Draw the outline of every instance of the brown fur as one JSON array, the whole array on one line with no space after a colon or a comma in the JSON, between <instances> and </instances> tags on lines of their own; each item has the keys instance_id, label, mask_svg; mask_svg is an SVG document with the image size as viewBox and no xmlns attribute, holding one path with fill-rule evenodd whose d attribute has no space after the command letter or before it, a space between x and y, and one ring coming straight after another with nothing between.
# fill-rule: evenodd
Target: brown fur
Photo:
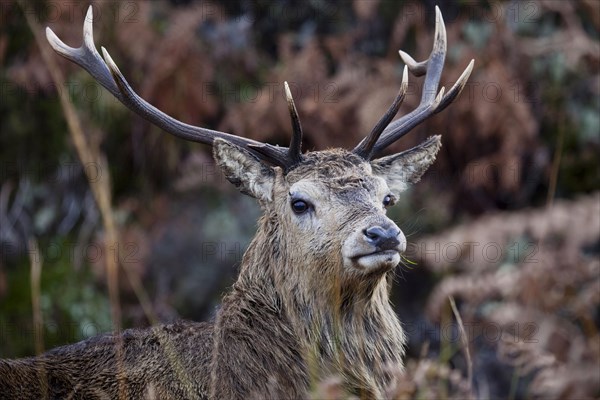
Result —
<instances>
[{"instance_id":1,"label":"brown fur","mask_svg":"<svg viewBox=\"0 0 600 400\"><path fill-rule=\"evenodd\" d=\"M285 174L281 169L266 166L244 150L223 140L214 140L215 158L229 179L244 192L258 199L264 211L255 237L244 255L239 276L212 323L182 323L139 330L128 330L116 335L108 334L50 351L38 357L18 360L0 360L0 399L69 398L73 399L128 398L294 399L307 397L311 387L331 375L340 376L347 391L362 398L381 398L392 379L391 371L402 369L404 333L388 299L388 290L394 266L388 260L364 265L348 259L343 252L364 246L364 229L373 225L394 224L386 216L381 201L390 191L417 180L432 162L439 147L439 136L406 156L413 162L422 163L407 177L406 159L397 155L370 163L345 150L331 150L305 154L303 162ZM290 193L294 190L309 198L315 209L305 215L295 215L290 206Z\"/></svg>"},{"instance_id":2,"label":"brown fur","mask_svg":"<svg viewBox=\"0 0 600 400\"><path fill-rule=\"evenodd\" d=\"M175 324L145 329L127 330L118 335L106 334L71 345L56 348L38 357L15 360L0 360L0 399L112 399L121 398L132 399L157 398L164 399L201 398L206 396L208 389L207 371L210 357L213 326L207 323L180 322ZM121 357L117 356L118 348L122 349Z\"/></svg>"}]
</instances>

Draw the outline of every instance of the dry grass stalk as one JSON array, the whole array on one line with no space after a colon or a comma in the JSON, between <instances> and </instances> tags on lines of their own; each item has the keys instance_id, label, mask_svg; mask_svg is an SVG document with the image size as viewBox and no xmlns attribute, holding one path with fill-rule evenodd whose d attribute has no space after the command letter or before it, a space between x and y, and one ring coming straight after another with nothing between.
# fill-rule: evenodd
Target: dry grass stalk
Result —
<instances>
[{"instance_id":1,"label":"dry grass stalk","mask_svg":"<svg viewBox=\"0 0 600 400\"><path fill-rule=\"evenodd\" d=\"M28 250L30 261L30 279L32 303L33 314L33 318L34 342L36 354L39 355L44 352L44 341L43 318L40 301L41 295L41 285L42 263L41 255L38 244L35 238L30 238L28 242Z\"/></svg>"},{"instance_id":2,"label":"dry grass stalk","mask_svg":"<svg viewBox=\"0 0 600 400\"><path fill-rule=\"evenodd\" d=\"M457 321L460 332L461 339L463 346L463 351L464 351L467 364L467 374L468 388L470 392L472 391L473 373L473 367L469 345L468 341L469 339L466 332L462 319L456 305L454 298L451 296L448 297L454 315Z\"/></svg>"},{"instance_id":3,"label":"dry grass stalk","mask_svg":"<svg viewBox=\"0 0 600 400\"><path fill-rule=\"evenodd\" d=\"M111 205L110 177L106 163L98 148L94 148L85 136L81 122L73 105L66 92L59 89L58 94L67 124L80 161L84 165L96 165L103 173L96 177L88 177L93 194L100 211L105 232L105 242L118 245L118 235ZM34 35L44 61L57 88L64 87L65 79L41 32L42 30L31 14L25 12L27 22ZM113 330L117 332L121 330L121 313L118 288L118 268L117 261L112 257L106 257L107 281L111 310ZM116 360L122 359L122 345L116 345ZM125 398L124 390L120 390L120 397ZM89 169L84 169L87 173ZM122 362L117 362L118 366Z\"/></svg>"},{"instance_id":4,"label":"dry grass stalk","mask_svg":"<svg viewBox=\"0 0 600 400\"><path fill-rule=\"evenodd\" d=\"M32 324L33 322L34 343L36 354L39 355L44 352L44 340L43 317L40 300L41 296L41 278L43 261L36 238L31 237L28 241L28 252L30 260L30 279L32 303L33 315ZM44 383L45 375L45 369L42 367L38 369L38 377L39 381ZM47 394L44 390L42 399L47 399ZM42 383L39 386L45 389L46 385Z\"/></svg>"}]
</instances>

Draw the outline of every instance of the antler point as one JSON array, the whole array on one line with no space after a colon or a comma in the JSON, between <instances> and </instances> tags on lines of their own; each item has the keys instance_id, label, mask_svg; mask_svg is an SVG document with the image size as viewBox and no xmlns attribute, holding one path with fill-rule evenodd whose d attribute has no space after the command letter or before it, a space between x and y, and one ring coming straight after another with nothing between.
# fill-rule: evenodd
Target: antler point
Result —
<instances>
[{"instance_id":1,"label":"antler point","mask_svg":"<svg viewBox=\"0 0 600 400\"><path fill-rule=\"evenodd\" d=\"M443 23L443 17L440 9L438 5L435 6L436 20L436 25L438 21L439 21Z\"/></svg>"},{"instance_id":2,"label":"antler point","mask_svg":"<svg viewBox=\"0 0 600 400\"><path fill-rule=\"evenodd\" d=\"M53 44L53 42L58 39L59 40L57 36L50 27L46 27L45 31L46 33L47 40L49 41L52 46Z\"/></svg>"},{"instance_id":3,"label":"antler point","mask_svg":"<svg viewBox=\"0 0 600 400\"><path fill-rule=\"evenodd\" d=\"M287 81L284 81L284 86L286 97L288 101L293 101L293 99L290 88Z\"/></svg>"},{"instance_id":4,"label":"antler point","mask_svg":"<svg viewBox=\"0 0 600 400\"><path fill-rule=\"evenodd\" d=\"M443 98L445 91L445 86L442 86L439 92L434 101L432 109L435 109L440 103Z\"/></svg>"},{"instance_id":5,"label":"antler point","mask_svg":"<svg viewBox=\"0 0 600 400\"><path fill-rule=\"evenodd\" d=\"M111 72L116 72L120 73L120 71L118 67L104 46L101 46L101 50L103 55L103 57L108 67Z\"/></svg>"}]
</instances>

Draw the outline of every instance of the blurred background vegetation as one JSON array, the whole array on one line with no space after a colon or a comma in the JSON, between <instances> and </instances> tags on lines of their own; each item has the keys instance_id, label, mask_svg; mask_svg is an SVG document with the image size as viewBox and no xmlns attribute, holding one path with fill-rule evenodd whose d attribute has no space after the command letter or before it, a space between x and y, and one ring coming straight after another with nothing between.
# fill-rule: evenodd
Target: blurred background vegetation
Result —
<instances>
[{"instance_id":1,"label":"blurred background vegetation","mask_svg":"<svg viewBox=\"0 0 600 400\"><path fill-rule=\"evenodd\" d=\"M468 364L462 339L447 298L453 295L463 320L472 361L474 390L479 398L597 398L600 394L600 134L600 1L486 1L440 2L448 33L449 50L441 83L449 87L473 57L477 61L468 85L455 103L388 150L397 151L413 146L431 134L443 134L443 147L435 165L390 213L409 237L410 267L399 270L392 299L409 335L407 374L396 389L397 398L462 398L468 391ZM216 170L207 147L172 138L128 111L78 67L51 53L65 79L57 83L41 50L44 26L49 26L69 45L80 46L87 1L0 1L0 357L20 357L115 328L106 271L111 259L119 267L115 289L123 328L179 319L208 320L234 278L244 249L252 237L260 211L254 201L236 192ZM435 1L418 1L202 1L187 0L149 1L93 1L95 44L105 46L138 93L158 108L186 122L277 144L287 144L291 129L281 83L286 79L291 84L305 133L306 150L354 146L371 128L395 96L403 67L397 53L400 48L421 61L431 50ZM76 109L93 163L77 152L59 95L65 96ZM411 76L409 94L399 114L407 113L418 105L422 80ZM104 191L117 236L111 236L95 190Z\"/></svg>"}]
</instances>

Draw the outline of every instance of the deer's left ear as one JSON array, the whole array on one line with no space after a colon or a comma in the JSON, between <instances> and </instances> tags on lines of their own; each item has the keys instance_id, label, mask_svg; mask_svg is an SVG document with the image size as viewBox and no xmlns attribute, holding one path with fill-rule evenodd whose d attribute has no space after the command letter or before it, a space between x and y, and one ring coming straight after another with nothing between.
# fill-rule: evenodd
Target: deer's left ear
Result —
<instances>
[{"instance_id":1,"label":"deer's left ear","mask_svg":"<svg viewBox=\"0 0 600 400\"><path fill-rule=\"evenodd\" d=\"M391 190L397 193L401 192L407 189L409 184L413 184L419 181L421 177L434 161L437 153L441 147L441 136L437 135L429 138L424 142L406 151L371 161L372 170L375 175L379 176L385 180Z\"/></svg>"},{"instance_id":2,"label":"deer's left ear","mask_svg":"<svg viewBox=\"0 0 600 400\"><path fill-rule=\"evenodd\" d=\"M276 174L272 168L264 164L254 155L238 146L231 143L223 139L215 138L213 142L213 156L216 162L224 173L226 178L238 188L243 193L262 201L271 201Z\"/></svg>"}]
</instances>

